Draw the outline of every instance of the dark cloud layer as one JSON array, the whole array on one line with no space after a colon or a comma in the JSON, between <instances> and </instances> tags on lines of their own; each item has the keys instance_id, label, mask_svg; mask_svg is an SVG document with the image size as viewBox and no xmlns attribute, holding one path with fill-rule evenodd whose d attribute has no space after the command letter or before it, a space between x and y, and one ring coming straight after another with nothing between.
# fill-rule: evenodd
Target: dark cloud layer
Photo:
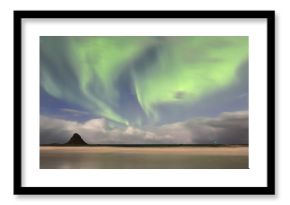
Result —
<instances>
[{"instance_id":1,"label":"dark cloud layer","mask_svg":"<svg viewBox=\"0 0 290 205\"><path fill-rule=\"evenodd\" d=\"M131 144L215 144L248 144L248 111L241 111L239 112L226 112L215 118L198 118L183 122L163 125L159 127L142 130L131 126L124 128L109 128L107 121L104 119L93 119L82 123L41 116L40 123L40 144L55 143L64 143L76 132L80 134L88 143L96 143Z\"/></svg>"}]
</instances>

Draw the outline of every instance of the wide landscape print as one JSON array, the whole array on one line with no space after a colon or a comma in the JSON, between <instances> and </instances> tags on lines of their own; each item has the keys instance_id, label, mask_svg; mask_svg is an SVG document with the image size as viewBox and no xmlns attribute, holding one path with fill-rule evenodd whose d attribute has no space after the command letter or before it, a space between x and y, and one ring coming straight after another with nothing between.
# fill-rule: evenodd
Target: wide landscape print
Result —
<instances>
[{"instance_id":1,"label":"wide landscape print","mask_svg":"<svg viewBox=\"0 0 290 205\"><path fill-rule=\"evenodd\" d=\"M248 145L249 141L248 82L248 52L249 44L247 36L40 36L40 169L249 169Z\"/></svg>"}]
</instances>

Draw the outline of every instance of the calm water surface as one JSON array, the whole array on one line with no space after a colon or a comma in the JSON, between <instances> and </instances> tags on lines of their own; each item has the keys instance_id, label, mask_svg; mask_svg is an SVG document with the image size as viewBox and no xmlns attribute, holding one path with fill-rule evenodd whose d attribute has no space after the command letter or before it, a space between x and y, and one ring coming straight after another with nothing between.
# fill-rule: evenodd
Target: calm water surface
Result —
<instances>
[{"instance_id":1,"label":"calm water surface","mask_svg":"<svg viewBox=\"0 0 290 205\"><path fill-rule=\"evenodd\" d=\"M229 148L217 147L180 147L152 148L148 147L144 148L112 147L40 147L40 168L43 169L248 169L248 147L233 147Z\"/></svg>"}]
</instances>

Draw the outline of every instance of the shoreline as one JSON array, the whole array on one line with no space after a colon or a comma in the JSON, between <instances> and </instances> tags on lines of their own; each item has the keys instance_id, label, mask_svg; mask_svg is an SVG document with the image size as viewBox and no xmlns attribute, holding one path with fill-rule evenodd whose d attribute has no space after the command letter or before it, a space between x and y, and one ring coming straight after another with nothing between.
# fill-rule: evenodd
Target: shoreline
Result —
<instances>
[{"instance_id":1,"label":"shoreline","mask_svg":"<svg viewBox=\"0 0 290 205\"><path fill-rule=\"evenodd\" d=\"M108 153L119 153L142 154L148 155L155 154L172 154L181 155L179 154L186 155L212 155L227 156L225 155L234 156L248 156L248 146L236 146L228 147L230 146L216 147L209 147L211 146L205 147L167 147L125 147L103 146L40 146L40 152L49 154L50 153L66 153L70 152L77 153L103 154Z\"/></svg>"},{"instance_id":2,"label":"shoreline","mask_svg":"<svg viewBox=\"0 0 290 205\"><path fill-rule=\"evenodd\" d=\"M141 147L158 147L156 148L163 147L247 147L250 145L246 144L209 144L211 145L205 144L95 144L79 145L75 145L57 144L43 144L39 146L42 147Z\"/></svg>"}]
</instances>

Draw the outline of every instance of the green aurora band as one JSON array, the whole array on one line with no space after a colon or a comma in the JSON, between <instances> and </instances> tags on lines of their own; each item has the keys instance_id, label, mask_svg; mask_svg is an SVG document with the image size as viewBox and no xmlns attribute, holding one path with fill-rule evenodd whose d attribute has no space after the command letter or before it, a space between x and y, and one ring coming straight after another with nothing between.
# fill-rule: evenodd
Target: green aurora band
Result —
<instances>
[{"instance_id":1,"label":"green aurora band","mask_svg":"<svg viewBox=\"0 0 290 205\"><path fill-rule=\"evenodd\" d=\"M158 122L157 106L164 104L178 104L185 105L192 104L202 97L231 85L237 77L237 71L239 67L248 57L248 37L240 36L233 37L229 36L195 36L193 37L44 37L40 37L41 61L41 87L49 94L54 97L80 106L97 115L122 124L133 123L118 112L118 101L120 94L115 83L123 72L128 72L131 79L134 93L147 118L154 122ZM152 58L146 57L146 53L151 48L156 55ZM136 112L134 123L142 121ZM137 64L142 59L147 63ZM74 76L75 81L71 82L70 76Z\"/></svg>"}]
</instances>

